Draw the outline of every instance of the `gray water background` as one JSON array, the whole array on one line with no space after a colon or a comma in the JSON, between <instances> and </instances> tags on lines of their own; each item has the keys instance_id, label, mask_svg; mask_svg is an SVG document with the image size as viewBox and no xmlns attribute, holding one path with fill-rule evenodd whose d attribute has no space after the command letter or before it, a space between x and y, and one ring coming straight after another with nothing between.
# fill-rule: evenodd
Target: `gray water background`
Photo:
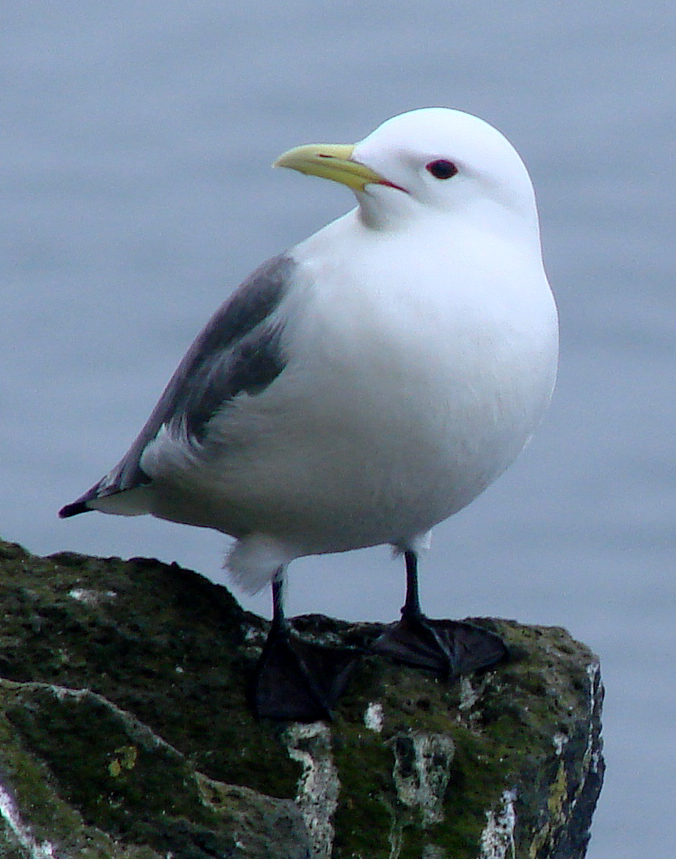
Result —
<instances>
[{"instance_id":1,"label":"gray water background","mask_svg":"<svg viewBox=\"0 0 676 859\"><path fill-rule=\"evenodd\" d=\"M497 615L566 627L600 654L607 692L604 729L608 774L593 828L589 859L673 859L676 841L674 561L676 505L675 441L674 134L676 12L672 3L581 3L315 2L251 3L118 0L114 5L68 0L5 4L0 15L0 141L1 219L0 533L40 554L64 549L176 560L221 582L224 536L151 520L88 515L60 523L55 510L87 488L123 454L192 338L229 291L258 263L304 237L353 204L345 188L268 167L277 154L296 143L358 140L388 116L415 107L441 104L474 112L502 129L524 155L538 192L547 267L561 309L562 351L558 388L546 422L520 461L472 506L438 528L422 569L423 602L434 616ZM394 620L403 597L403 566L382 548L295 563L290 579L289 606L293 613L316 611L351 619ZM267 594L242 600L247 607L267 613Z\"/></svg>"}]
</instances>

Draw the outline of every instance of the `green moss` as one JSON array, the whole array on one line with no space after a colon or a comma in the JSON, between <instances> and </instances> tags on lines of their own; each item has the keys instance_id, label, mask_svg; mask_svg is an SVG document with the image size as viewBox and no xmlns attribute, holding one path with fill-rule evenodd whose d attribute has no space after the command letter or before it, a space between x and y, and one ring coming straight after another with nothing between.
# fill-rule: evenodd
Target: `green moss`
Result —
<instances>
[{"instance_id":1,"label":"green moss","mask_svg":"<svg viewBox=\"0 0 676 859\"><path fill-rule=\"evenodd\" d=\"M395 823L397 800L391 777L392 765L392 753L375 734L364 727L342 724L340 734L340 743L334 745L334 761L339 773L341 788L338 807L334 816L335 837L334 852L336 859L341 859L356 856L377 858L388 855L386 835Z\"/></svg>"},{"instance_id":2,"label":"green moss","mask_svg":"<svg viewBox=\"0 0 676 859\"><path fill-rule=\"evenodd\" d=\"M0 712L0 745L22 808L30 808L29 823L48 833L52 808L77 831L97 826L104 841L89 842L91 857L108 855L103 831L120 841L115 849L148 850L153 857L170 851L185 859L199 842L227 854L231 844L222 814L199 794L195 769L220 782L242 785L273 797L294 798L302 766L290 757L282 724L252 719L247 702L247 686L267 624L242 611L227 591L193 573L153 561L86 558L72 553L41 559L0 541L0 596L6 613L0 631L0 675L23 684L34 682L91 690L99 695L59 696L45 687L22 686L4 699L5 722ZM561 630L526 627L506 621L492 624L508 643L513 658L494 672L449 685L424 672L407 669L373 656L361 659L331 727L332 756L342 786L334 819L334 859L384 859L399 850L400 859L419 859L425 844L433 844L454 859L476 858L488 811L499 806L503 792L517 786L517 858L537 857L571 815L571 801L583 788L590 728L589 651ZM419 808L401 802L393 775L396 739L420 734L451 736L455 749L443 802L444 822L431 824ZM298 629L313 640L366 648L378 628L313 616L298 620ZM365 710L376 701L385 715L381 733L364 725ZM221 810L234 827L235 811L224 799ZM587 789L586 808L591 809L599 783ZM557 733L568 739L560 755L552 739ZM131 724L124 712L132 713L143 725Z\"/></svg>"},{"instance_id":3,"label":"green moss","mask_svg":"<svg viewBox=\"0 0 676 859\"><path fill-rule=\"evenodd\" d=\"M70 840L71 833L79 828L81 824L79 817L66 803L59 801L51 789L51 777L48 769L41 761L37 760L17 743L16 732L3 714L0 718L0 742L3 782L10 785L17 807L21 809L24 821L30 825L36 840L51 839ZM3 706L7 699L7 691L3 689L2 700Z\"/></svg>"},{"instance_id":4,"label":"green moss","mask_svg":"<svg viewBox=\"0 0 676 859\"><path fill-rule=\"evenodd\" d=\"M196 819L203 819L205 815L192 780L192 774L181 757L159 744L155 744L149 731L140 732L138 737L131 735L125 720L104 701L92 695L74 696L58 695L46 688L25 689L7 710L8 718L19 730L25 744L44 761L58 781L64 798L81 813L86 822L123 837L134 817L160 814L189 815ZM69 736L68 744L54 743L54 736Z\"/></svg>"}]
</instances>

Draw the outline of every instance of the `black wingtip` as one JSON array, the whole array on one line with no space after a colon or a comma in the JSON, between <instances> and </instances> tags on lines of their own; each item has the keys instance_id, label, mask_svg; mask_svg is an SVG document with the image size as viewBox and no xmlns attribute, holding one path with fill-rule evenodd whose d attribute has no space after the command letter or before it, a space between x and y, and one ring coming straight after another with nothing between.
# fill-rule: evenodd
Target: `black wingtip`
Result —
<instances>
[{"instance_id":1,"label":"black wingtip","mask_svg":"<svg viewBox=\"0 0 676 859\"><path fill-rule=\"evenodd\" d=\"M84 501L77 501L66 505L60 510L58 514L60 518L68 518L77 515L81 513L88 512L91 508L88 507Z\"/></svg>"}]
</instances>

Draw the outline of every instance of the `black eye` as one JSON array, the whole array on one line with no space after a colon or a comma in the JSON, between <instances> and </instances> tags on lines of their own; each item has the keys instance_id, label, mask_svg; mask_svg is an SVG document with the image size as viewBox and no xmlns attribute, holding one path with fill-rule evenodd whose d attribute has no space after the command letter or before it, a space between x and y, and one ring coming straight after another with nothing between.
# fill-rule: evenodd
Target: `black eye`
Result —
<instances>
[{"instance_id":1,"label":"black eye","mask_svg":"<svg viewBox=\"0 0 676 859\"><path fill-rule=\"evenodd\" d=\"M456 166L453 162L444 159L440 159L431 162L426 165L426 169L436 178L442 180L450 178L457 174L458 170Z\"/></svg>"}]
</instances>

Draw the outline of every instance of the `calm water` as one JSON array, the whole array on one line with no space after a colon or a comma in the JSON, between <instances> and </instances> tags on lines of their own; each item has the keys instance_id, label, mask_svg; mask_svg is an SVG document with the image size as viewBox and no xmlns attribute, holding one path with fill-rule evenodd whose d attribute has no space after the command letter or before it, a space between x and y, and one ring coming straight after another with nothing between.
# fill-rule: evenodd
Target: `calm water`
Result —
<instances>
[{"instance_id":1,"label":"calm water","mask_svg":"<svg viewBox=\"0 0 676 859\"><path fill-rule=\"evenodd\" d=\"M64 523L54 513L98 478L126 449L193 336L231 288L260 261L299 240L352 205L345 189L267 167L278 153L299 142L357 140L394 112L437 103L476 112L503 130L524 155L538 190L547 263L562 315L562 363L555 401L538 436L518 464L470 508L438 528L423 567L423 598L436 615L492 614L565 627L600 653L606 686L605 735L608 774L593 830L589 859L672 859L676 834L675 682L674 575L676 500L674 361L674 180L673 137L676 12L665 3L469 4L456 8L446 2L343 3L260 2L233 12L230 4L206 0L96 4L67 0L58 4L22 2L0 12L0 67L3 77L0 133L2 296L1 444L2 534L41 554L63 549L176 560L220 581L225 537L145 519L124 520L92 514ZM384 548L298 563L290 579L290 610L319 611L353 619L394 619L402 602L403 572ZM267 613L267 596L244 600L247 606Z\"/></svg>"}]
</instances>

